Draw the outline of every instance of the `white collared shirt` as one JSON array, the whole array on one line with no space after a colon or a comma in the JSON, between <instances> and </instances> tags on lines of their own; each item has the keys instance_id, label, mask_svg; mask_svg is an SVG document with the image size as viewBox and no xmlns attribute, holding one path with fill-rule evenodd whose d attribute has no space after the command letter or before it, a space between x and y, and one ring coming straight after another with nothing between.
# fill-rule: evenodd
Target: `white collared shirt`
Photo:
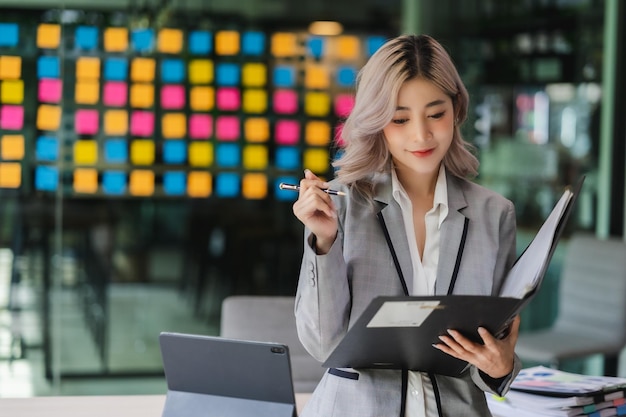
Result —
<instances>
[{"instance_id":1,"label":"white collared shirt","mask_svg":"<svg viewBox=\"0 0 626 417\"><path fill-rule=\"evenodd\" d=\"M392 190L393 196L401 208L409 248L412 261L412 269L413 275L411 295L434 295L435 284L440 250L440 228L448 213L448 195L445 169L441 164L436 184L433 202L433 207L425 214L425 229L426 235L423 253L423 259L420 258L416 240L413 216L412 204L406 192L398 179L394 169L392 169ZM406 417L434 417L438 416L433 386L427 374L420 372L409 372L407 392Z\"/></svg>"}]
</instances>

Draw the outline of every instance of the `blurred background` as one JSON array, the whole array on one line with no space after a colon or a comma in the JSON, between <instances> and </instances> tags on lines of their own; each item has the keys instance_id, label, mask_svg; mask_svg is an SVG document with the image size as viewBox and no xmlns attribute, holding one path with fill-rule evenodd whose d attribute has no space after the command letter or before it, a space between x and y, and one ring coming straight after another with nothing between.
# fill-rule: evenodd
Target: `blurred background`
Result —
<instances>
[{"instance_id":1,"label":"blurred background","mask_svg":"<svg viewBox=\"0 0 626 417\"><path fill-rule=\"evenodd\" d=\"M511 198L517 209L519 252L525 248L566 186L586 175L582 194L538 296L524 312L522 330L544 328L554 321L560 263L570 235L579 231L602 237L624 237L625 76L626 4L617 0L317 0L88 0L2 0L0 7L0 396L165 393L157 334L166 331L218 335L222 299L235 294L294 295L302 247L302 229L290 210L295 194L277 189L281 181L297 182L306 167L327 178L333 177L330 161L342 150L338 135L352 105L354 77L367 58L388 38L403 33L427 33L439 39L452 55L471 96L471 113L463 128L466 139L477 146L481 167L478 182ZM593 359L570 365L575 370L593 369Z\"/></svg>"}]
</instances>

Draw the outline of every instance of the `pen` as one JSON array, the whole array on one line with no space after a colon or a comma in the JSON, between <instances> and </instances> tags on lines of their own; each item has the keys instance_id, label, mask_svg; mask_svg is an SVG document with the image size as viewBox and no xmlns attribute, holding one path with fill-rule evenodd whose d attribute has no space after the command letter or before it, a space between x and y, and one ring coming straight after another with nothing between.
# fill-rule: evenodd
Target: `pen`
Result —
<instances>
[{"instance_id":1,"label":"pen","mask_svg":"<svg viewBox=\"0 0 626 417\"><path fill-rule=\"evenodd\" d=\"M300 187L299 185L290 184L286 183L280 183L278 188L285 190L299 191ZM330 189L322 189L322 191L330 195L346 196L346 193L342 191L338 191Z\"/></svg>"}]
</instances>

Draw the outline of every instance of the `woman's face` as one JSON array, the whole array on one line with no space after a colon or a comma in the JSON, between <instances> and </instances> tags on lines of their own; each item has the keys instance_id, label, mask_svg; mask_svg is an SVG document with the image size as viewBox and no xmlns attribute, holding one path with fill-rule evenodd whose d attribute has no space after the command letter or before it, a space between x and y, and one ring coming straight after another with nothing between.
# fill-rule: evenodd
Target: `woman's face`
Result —
<instances>
[{"instance_id":1,"label":"woman's face","mask_svg":"<svg viewBox=\"0 0 626 417\"><path fill-rule=\"evenodd\" d=\"M454 111L452 99L439 88L432 83L421 78L415 78L405 82L398 93L396 110L393 118L383 129L388 148L391 154L398 174L401 179L405 174L412 177L416 174L421 175L437 175L440 164L449 148L453 138L454 130Z\"/></svg>"}]
</instances>

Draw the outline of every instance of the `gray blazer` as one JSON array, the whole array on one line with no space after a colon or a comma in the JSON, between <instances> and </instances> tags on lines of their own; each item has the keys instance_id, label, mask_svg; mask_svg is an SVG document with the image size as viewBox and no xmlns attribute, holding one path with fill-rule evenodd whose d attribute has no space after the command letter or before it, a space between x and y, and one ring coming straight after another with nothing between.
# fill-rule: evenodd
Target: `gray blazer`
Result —
<instances>
[{"instance_id":1,"label":"gray blazer","mask_svg":"<svg viewBox=\"0 0 626 417\"><path fill-rule=\"evenodd\" d=\"M305 229L305 246L296 296L295 311L299 338L311 355L320 361L324 361L373 299L380 295L397 296L405 293L376 213L380 210L394 246L409 295L412 287L412 270L409 248L400 208L392 196L391 176L386 174L381 176L375 187L375 209L351 197L333 197L338 212L339 226L338 236L329 253L320 256L311 248L313 236ZM516 226L514 205L498 194L471 182L447 174L449 213L441 228L440 258L435 287L436 294L448 294L457 257L463 255L451 293L470 295L497 295L505 275L515 259L515 242ZM402 408L402 370L345 369L325 374L302 413L302 417L364 417L399 416ZM433 382L436 396L440 399L439 416L490 416L483 391L501 394L507 391L513 378L520 371L520 360L516 357L514 370L500 387L491 387L474 366L458 378L436 375ZM349 191L334 180L331 188ZM462 237L465 226L468 232L462 248Z\"/></svg>"}]
</instances>

